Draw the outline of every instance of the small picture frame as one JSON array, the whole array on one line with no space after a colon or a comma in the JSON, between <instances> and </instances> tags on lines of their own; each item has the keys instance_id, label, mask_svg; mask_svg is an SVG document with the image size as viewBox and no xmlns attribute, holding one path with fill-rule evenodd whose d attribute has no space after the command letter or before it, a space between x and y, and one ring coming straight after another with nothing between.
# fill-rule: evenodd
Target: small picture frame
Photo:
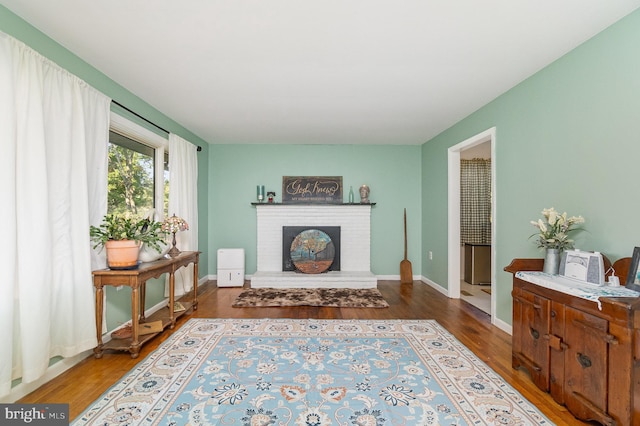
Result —
<instances>
[{"instance_id":1,"label":"small picture frame","mask_svg":"<svg viewBox=\"0 0 640 426\"><path fill-rule=\"evenodd\" d=\"M640 251L640 247L635 247L634 249L631 263L626 280L626 288L640 292L640 279L639 275Z\"/></svg>"}]
</instances>

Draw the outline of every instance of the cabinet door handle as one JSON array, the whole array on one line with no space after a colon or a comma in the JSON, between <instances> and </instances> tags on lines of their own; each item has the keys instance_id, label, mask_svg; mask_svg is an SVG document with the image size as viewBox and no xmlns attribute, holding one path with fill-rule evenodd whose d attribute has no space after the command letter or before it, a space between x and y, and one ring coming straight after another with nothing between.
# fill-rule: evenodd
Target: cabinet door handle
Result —
<instances>
[{"instance_id":1,"label":"cabinet door handle","mask_svg":"<svg viewBox=\"0 0 640 426\"><path fill-rule=\"evenodd\" d=\"M535 309L538 310L542 309L542 306L539 304L534 303L527 300L519 296L514 296L514 299L523 304L531 306Z\"/></svg>"},{"instance_id":2,"label":"cabinet door handle","mask_svg":"<svg viewBox=\"0 0 640 426\"><path fill-rule=\"evenodd\" d=\"M568 348L568 345L564 342L562 340L559 336L553 335L546 335L543 337L549 341L549 346L550 348L561 352Z\"/></svg>"},{"instance_id":3,"label":"cabinet door handle","mask_svg":"<svg viewBox=\"0 0 640 426\"><path fill-rule=\"evenodd\" d=\"M592 363L589 357L588 356L581 353L577 353L577 359L582 368L587 368L591 367Z\"/></svg>"},{"instance_id":4,"label":"cabinet door handle","mask_svg":"<svg viewBox=\"0 0 640 426\"><path fill-rule=\"evenodd\" d=\"M618 339L614 336L594 326L587 322L578 319L574 319L573 324L579 327L583 330L591 334L603 339L607 344L617 344L619 343Z\"/></svg>"},{"instance_id":5,"label":"cabinet door handle","mask_svg":"<svg viewBox=\"0 0 640 426\"><path fill-rule=\"evenodd\" d=\"M614 345L619 343L618 339L614 336L610 334L606 334L604 338L607 343L610 344L614 344Z\"/></svg>"}]
</instances>

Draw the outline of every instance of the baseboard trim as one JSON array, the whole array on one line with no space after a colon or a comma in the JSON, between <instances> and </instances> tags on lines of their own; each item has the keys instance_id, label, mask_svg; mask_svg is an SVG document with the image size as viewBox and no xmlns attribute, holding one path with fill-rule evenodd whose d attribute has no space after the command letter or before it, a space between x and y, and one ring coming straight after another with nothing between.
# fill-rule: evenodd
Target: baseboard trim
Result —
<instances>
[{"instance_id":1,"label":"baseboard trim","mask_svg":"<svg viewBox=\"0 0 640 426\"><path fill-rule=\"evenodd\" d=\"M29 394L64 372L71 368L89 356L93 354L93 350L91 349L69 358L64 358L48 367L44 375L35 381L28 383L20 383L13 387L8 394L1 398L0 397L0 402L5 403L13 403Z\"/></svg>"},{"instance_id":2,"label":"baseboard trim","mask_svg":"<svg viewBox=\"0 0 640 426\"><path fill-rule=\"evenodd\" d=\"M448 290L435 282L421 275L420 280L423 282L444 295L449 298L448 291Z\"/></svg>"},{"instance_id":3,"label":"baseboard trim","mask_svg":"<svg viewBox=\"0 0 640 426\"><path fill-rule=\"evenodd\" d=\"M500 319L493 315L492 320L492 324L503 331L510 335L512 335L512 325L509 324Z\"/></svg>"},{"instance_id":4,"label":"baseboard trim","mask_svg":"<svg viewBox=\"0 0 640 426\"><path fill-rule=\"evenodd\" d=\"M0 398L0 403L13 403L27 395L77 364L86 358L93 355L93 348L68 358L63 358L48 367L44 374L38 379L29 383L19 383L11 388L10 393ZM167 306L169 298L166 298L144 312L147 318L157 311ZM112 330L107 331L103 336L103 342L105 343L111 340L110 333L131 323L130 321ZM207 276L198 280L198 288L211 278Z\"/></svg>"}]
</instances>

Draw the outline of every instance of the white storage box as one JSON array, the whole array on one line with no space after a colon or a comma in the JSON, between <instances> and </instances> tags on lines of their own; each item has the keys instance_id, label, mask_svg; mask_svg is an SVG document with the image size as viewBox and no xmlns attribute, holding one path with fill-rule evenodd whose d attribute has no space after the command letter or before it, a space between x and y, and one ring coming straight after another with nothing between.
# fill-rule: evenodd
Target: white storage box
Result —
<instances>
[{"instance_id":1,"label":"white storage box","mask_svg":"<svg viewBox=\"0 0 640 426\"><path fill-rule=\"evenodd\" d=\"M217 287L242 287L244 284L244 279L245 257L244 249L218 249L217 254Z\"/></svg>"}]
</instances>

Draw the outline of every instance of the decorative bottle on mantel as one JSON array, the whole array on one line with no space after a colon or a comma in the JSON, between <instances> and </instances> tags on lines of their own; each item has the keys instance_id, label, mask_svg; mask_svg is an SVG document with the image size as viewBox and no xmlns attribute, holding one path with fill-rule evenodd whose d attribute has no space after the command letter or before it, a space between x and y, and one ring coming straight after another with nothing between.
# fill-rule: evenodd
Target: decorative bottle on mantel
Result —
<instances>
[{"instance_id":1,"label":"decorative bottle on mantel","mask_svg":"<svg viewBox=\"0 0 640 426\"><path fill-rule=\"evenodd\" d=\"M349 203L352 204L354 203L354 194L352 186L350 186L349 197Z\"/></svg>"}]
</instances>

